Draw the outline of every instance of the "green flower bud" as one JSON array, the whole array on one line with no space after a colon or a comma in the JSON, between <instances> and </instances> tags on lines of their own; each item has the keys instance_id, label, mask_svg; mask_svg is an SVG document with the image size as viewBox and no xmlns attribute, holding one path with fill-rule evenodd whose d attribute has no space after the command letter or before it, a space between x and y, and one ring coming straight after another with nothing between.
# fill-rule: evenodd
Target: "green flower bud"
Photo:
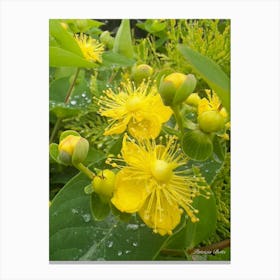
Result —
<instances>
[{"instance_id":1,"label":"green flower bud","mask_svg":"<svg viewBox=\"0 0 280 280\"><path fill-rule=\"evenodd\" d=\"M159 87L159 92L165 105L169 106L176 105L181 103L192 93L196 86L196 80L194 76L195 75L190 74L186 75L181 73L172 73L161 80Z\"/></svg>"},{"instance_id":2,"label":"green flower bud","mask_svg":"<svg viewBox=\"0 0 280 280\"><path fill-rule=\"evenodd\" d=\"M112 49L114 44L114 37L111 36L109 31L105 31L101 33L101 34L99 38L101 43L102 42L108 49Z\"/></svg>"},{"instance_id":3,"label":"green flower bud","mask_svg":"<svg viewBox=\"0 0 280 280\"><path fill-rule=\"evenodd\" d=\"M141 83L143 79L147 79L152 76L153 72L153 68L146 64L141 64L137 66L134 66L132 69L132 79L137 83Z\"/></svg>"},{"instance_id":4,"label":"green flower bud","mask_svg":"<svg viewBox=\"0 0 280 280\"><path fill-rule=\"evenodd\" d=\"M96 193L100 195L100 197L104 202L108 202L111 198L113 195L114 188L115 182L115 173L110 170L106 169L106 170L101 171L94 179L92 183L93 184L93 188Z\"/></svg>"},{"instance_id":5,"label":"green flower bud","mask_svg":"<svg viewBox=\"0 0 280 280\"><path fill-rule=\"evenodd\" d=\"M74 163L76 164L81 162L84 161L87 156L89 147L89 145L88 141L80 136L70 134L63 138L60 142L58 146L59 156L58 156L60 161L67 165L70 165Z\"/></svg>"},{"instance_id":6,"label":"green flower bud","mask_svg":"<svg viewBox=\"0 0 280 280\"><path fill-rule=\"evenodd\" d=\"M199 126L201 130L207 133L216 132L224 128L225 124L225 120L223 116L217 111L205 111L199 115L198 120Z\"/></svg>"}]
</instances>

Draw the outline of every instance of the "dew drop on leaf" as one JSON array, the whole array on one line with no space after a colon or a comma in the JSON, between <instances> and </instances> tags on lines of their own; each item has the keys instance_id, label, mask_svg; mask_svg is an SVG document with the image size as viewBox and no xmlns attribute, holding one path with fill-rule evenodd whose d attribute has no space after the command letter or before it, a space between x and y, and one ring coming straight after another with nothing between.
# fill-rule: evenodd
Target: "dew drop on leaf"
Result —
<instances>
[{"instance_id":1,"label":"dew drop on leaf","mask_svg":"<svg viewBox=\"0 0 280 280\"><path fill-rule=\"evenodd\" d=\"M91 218L90 214L86 214L82 215L83 218L86 223L90 221L91 219Z\"/></svg>"},{"instance_id":2,"label":"dew drop on leaf","mask_svg":"<svg viewBox=\"0 0 280 280\"><path fill-rule=\"evenodd\" d=\"M73 208L72 210L71 210L73 214L76 214L80 212L78 210Z\"/></svg>"}]
</instances>

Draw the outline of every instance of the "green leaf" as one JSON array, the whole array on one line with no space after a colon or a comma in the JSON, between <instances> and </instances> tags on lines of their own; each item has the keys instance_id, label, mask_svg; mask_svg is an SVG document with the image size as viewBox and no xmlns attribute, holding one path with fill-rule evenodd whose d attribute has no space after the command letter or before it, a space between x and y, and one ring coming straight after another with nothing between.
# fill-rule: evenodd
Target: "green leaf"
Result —
<instances>
[{"instance_id":1,"label":"green leaf","mask_svg":"<svg viewBox=\"0 0 280 280\"><path fill-rule=\"evenodd\" d=\"M230 82L229 78L215 62L209 58L193 50L189 47L185 45L178 45L178 49L185 59L191 64L193 68L208 84L220 97L223 105L229 113L230 111Z\"/></svg>"},{"instance_id":2,"label":"green leaf","mask_svg":"<svg viewBox=\"0 0 280 280\"><path fill-rule=\"evenodd\" d=\"M74 38L73 34L69 33L68 31L63 28L59 20L53 19L52 18L49 22L50 33L56 40L59 44L61 48L79 56L82 57L83 55L79 46Z\"/></svg>"},{"instance_id":3,"label":"green leaf","mask_svg":"<svg viewBox=\"0 0 280 280\"><path fill-rule=\"evenodd\" d=\"M108 67L117 67L115 66L121 67L125 67L132 66L135 62L135 60L128 58L125 56L111 51L107 51L102 54L102 65Z\"/></svg>"},{"instance_id":4,"label":"green leaf","mask_svg":"<svg viewBox=\"0 0 280 280\"><path fill-rule=\"evenodd\" d=\"M110 213L110 207L109 203L105 203L101 200L100 196L95 193L92 193L91 196L90 204L92 216L96 221L101 221L105 219Z\"/></svg>"},{"instance_id":5,"label":"green leaf","mask_svg":"<svg viewBox=\"0 0 280 280\"><path fill-rule=\"evenodd\" d=\"M181 142L184 153L192 159L199 161L203 161L210 157L210 154L211 156L213 150L213 146L211 138L209 136L198 129L196 130L191 130L186 132L182 137Z\"/></svg>"},{"instance_id":6,"label":"green leaf","mask_svg":"<svg viewBox=\"0 0 280 280\"><path fill-rule=\"evenodd\" d=\"M197 217L199 218L199 222L193 223L189 219L186 224L185 231L185 240L184 244L185 248L192 248L204 240L210 237L214 232L216 228L217 219L216 208L216 203L215 198L212 192L209 200L201 196L194 199L193 207L199 210Z\"/></svg>"},{"instance_id":7,"label":"green leaf","mask_svg":"<svg viewBox=\"0 0 280 280\"><path fill-rule=\"evenodd\" d=\"M53 81L50 85L49 95L49 99L58 102L64 102L69 86L70 86L69 77L65 77L63 78L57 79Z\"/></svg>"},{"instance_id":8,"label":"green leaf","mask_svg":"<svg viewBox=\"0 0 280 280\"><path fill-rule=\"evenodd\" d=\"M98 66L94 63L88 61L81 56L67 50L57 47L50 47L49 51L49 55L50 59L49 64L52 67L60 67L64 66L73 67L77 67L94 68Z\"/></svg>"},{"instance_id":9,"label":"green leaf","mask_svg":"<svg viewBox=\"0 0 280 280\"><path fill-rule=\"evenodd\" d=\"M58 118L63 118L75 116L82 111L80 110L82 109L75 108L68 105L64 103L59 103L51 102L50 105L50 112L54 114Z\"/></svg>"},{"instance_id":10,"label":"green leaf","mask_svg":"<svg viewBox=\"0 0 280 280\"><path fill-rule=\"evenodd\" d=\"M110 215L104 220L99 222L95 221L91 218L90 201L90 197L84 193L84 186L88 185L90 181L86 176L80 173L67 183L54 198L50 207L50 260L120 260L151 260L157 255L163 244L168 238L168 236L162 236L153 233L151 229L145 226L138 218L134 216L129 224L118 220L114 216Z\"/></svg>"},{"instance_id":11,"label":"green leaf","mask_svg":"<svg viewBox=\"0 0 280 280\"><path fill-rule=\"evenodd\" d=\"M58 148L58 144L54 143L51 143L49 147L49 152L52 159L56 162L60 164L64 164L60 162L58 158L59 153Z\"/></svg>"},{"instance_id":12,"label":"green leaf","mask_svg":"<svg viewBox=\"0 0 280 280\"><path fill-rule=\"evenodd\" d=\"M134 54L132 42L130 26L130 20L128 19L123 19L117 32L114 43L113 50L113 51L122 55L128 58L133 58Z\"/></svg>"}]
</instances>

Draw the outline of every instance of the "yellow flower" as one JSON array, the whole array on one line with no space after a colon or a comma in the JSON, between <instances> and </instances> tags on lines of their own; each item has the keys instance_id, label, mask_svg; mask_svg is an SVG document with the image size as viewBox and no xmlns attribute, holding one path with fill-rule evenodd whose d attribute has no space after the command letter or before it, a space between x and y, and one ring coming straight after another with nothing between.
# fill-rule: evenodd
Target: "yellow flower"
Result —
<instances>
[{"instance_id":1,"label":"yellow flower","mask_svg":"<svg viewBox=\"0 0 280 280\"><path fill-rule=\"evenodd\" d=\"M168 121L172 113L171 109L168 107L163 105L161 98L157 91L155 84L149 81L147 82L143 81L137 88L134 83L129 80L121 84L121 88L118 89L118 93L116 93L111 89L109 89L104 92L106 96L101 97L99 101L100 108L99 113L103 116L110 118L110 122L104 133L106 135L118 134L122 133L127 129L133 137L141 139L146 138L156 138L160 132L162 123L164 123Z\"/></svg>"},{"instance_id":2,"label":"yellow flower","mask_svg":"<svg viewBox=\"0 0 280 280\"><path fill-rule=\"evenodd\" d=\"M200 129L205 132L208 133L216 132L224 129L225 128L225 124L228 117L227 111L226 110L222 105L219 98L215 92L212 92L212 95L210 90L205 90L207 97L202 99L198 102L198 106L197 110L198 114L198 121Z\"/></svg>"},{"instance_id":3,"label":"yellow flower","mask_svg":"<svg viewBox=\"0 0 280 280\"><path fill-rule=\"evenodd\" d=\"M81 33L78 37L78 35L75 36L75 39L79 46L86 60L93 62L97 62L101 63L102 61L102 54L104 50L104 46L103 44L98 42L97 40L90 37L85 34Z\"/></svg>"},{"instance_id":4,"label":"yellow flower","mask_svg":"<svg viewBox=\"0 0 280 280\"><path fill-rule=\"evenodd\" d=\"M198 176L189 176L191 170L186 169L186 160L181 152L174 136L166 139L166 145L163 144L163 139L160 140L160 144L156 144L154 139L150 140L146 139L136 142L130 139L126 134L123 140L122 153L119 157L119 161L127 163L125 167L117 166L122 169L117 173L116 177L114 194L111 200L114 205L121 211L131 213L137 212L148 227L153 228L154 232L163 235L168 234L172 234L172 230L179 224L184 209L192 222L197 222L198 218L194 215L199 211L193 208L192 203L195 196L202 195L209 198L208 187L204 179ZM116 166L116 163L111 163L111 159L107 159L107 163Z\"/></svg>"}]
</instances>

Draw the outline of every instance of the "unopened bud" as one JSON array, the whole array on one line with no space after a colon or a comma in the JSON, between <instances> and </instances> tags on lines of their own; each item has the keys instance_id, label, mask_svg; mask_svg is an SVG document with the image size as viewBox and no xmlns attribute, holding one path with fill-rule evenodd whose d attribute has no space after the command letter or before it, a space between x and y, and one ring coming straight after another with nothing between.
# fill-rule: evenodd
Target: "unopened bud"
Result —
<instances>
[{"instance_id":1,"label":"unopened bud","mask_svg":"<svg viewBox=\"0 0 280 280\"><path fill-rule=\"evenodd\" d=\"M58 146L59 156L59 160L63 162L64 164L69 165L73 164L74 163L79 163L83 161L84 161L87 156L89 147L89 145L88 141L80 136L76 135L67 135L66 137L61 140Z\"/></svg>"},{"instance_id":2,"label":"unopened bud","mask_svg":"<svg viewBox=\"0 0 280 280\"><path fill-rule=\"evenodd\" d=\"M111 36L109 31L105 31L101 33L101 34L99 38L101 43L102 42L108 49L112 49L114 44L114 37Z\"/></svg>"},{"instance_id":3,"label":"unopened bud","mask_svg":"<svg viewBox=\"0 0 280 280\"><path fill-rule=\"evenodd\" d=\"M165 105L170 106L179 104L186 100L187 97L192 93L196 86L196 78L191 74L186 75L181 73L172 73L161 80L159 87L159 92Z\"/></svg>"},{"instance_id":4,"label":"unopened bud","mask_svg":"<svg viewBox=\"0 0 280 280\"><path fill-rule=\"evenodd\" d=\"M197 93L193 93L191 94L190 94L188 98L187 98L185 102L186 102L186 104L196 107L197 107L201 99Z\"/></svg>"},{"instance_id":5,"label":"unopened bud","mask_svg":"<svg viewBox=\"0 0 280 280\"><path fill-rule=\"evenodd\" d=\"M201 130L207 133L216 132L224 128L225 124L225 120L223 116L217 111L205 111L198 116L198 120L199 126Z\"/></svg>"},{"instance_id":6,"label":"unopened bud","mask_svg":"<svg viewBox=\"0 0 280 280\"><path fill-rule=\"evenodd\" d=\"M146 64L141 64L137 66L134 66L132 69L132 78L136 83L140 83L144 80L142 79L147 79L152 76L153 72L153 68Z\"/></svg>"}]
</instances>

